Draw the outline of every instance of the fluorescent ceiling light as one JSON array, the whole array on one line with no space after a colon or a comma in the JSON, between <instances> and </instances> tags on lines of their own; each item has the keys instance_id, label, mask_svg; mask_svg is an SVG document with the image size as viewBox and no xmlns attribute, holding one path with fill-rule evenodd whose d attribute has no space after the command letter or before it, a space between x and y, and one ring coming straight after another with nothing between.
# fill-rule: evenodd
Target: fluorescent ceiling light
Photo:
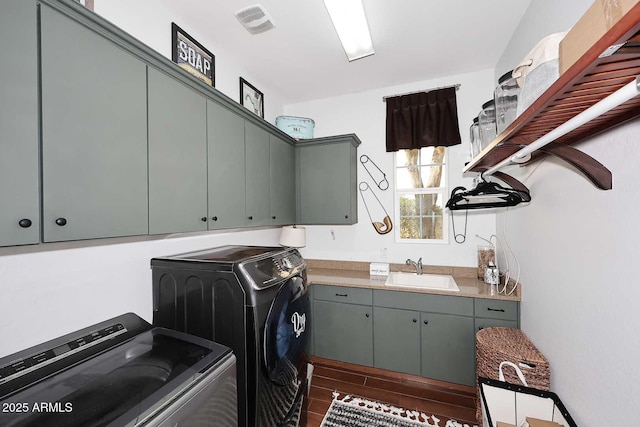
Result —
<instances>
[{"instance_id":1,"label":"fluorescent ceiling light","mask_svg":"<svg viewBox=\"0 0 640 427\"><path fill-rule=\"evenodd\" d=\"M362 0L324 0L324 4L331 18L349 61L358 59L375 54L362 2Z\"/></svg>"}]
</instances>

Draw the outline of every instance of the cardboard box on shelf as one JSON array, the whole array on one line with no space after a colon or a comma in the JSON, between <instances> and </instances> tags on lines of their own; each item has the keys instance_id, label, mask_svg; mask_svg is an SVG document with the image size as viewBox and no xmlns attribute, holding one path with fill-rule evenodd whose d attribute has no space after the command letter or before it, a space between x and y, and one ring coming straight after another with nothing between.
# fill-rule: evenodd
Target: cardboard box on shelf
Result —
<instances>
[{"instance_id":1,"label":"cardboard box on shelf","mask_svg":"<svg viewBox=\"0 0 640 427\"><path fill-rule=\"evenodd\" d=\"M496 427L516 427L515 425L508 423L506 423L498 421Z\"/></svg>"},{"instance_id":2,"label":"cardboard box on shelf","mask_svg":"<svg viewBox=\"0 0 640 427\"><path fill-rule=\"evenodd\" d=\"M559 58L560 76L577 61L599 40L627 13L640 2L640 0L596 0L580 19L568 32L560 44L559 48L560 54Z\"/></svg>"}]
</instances>

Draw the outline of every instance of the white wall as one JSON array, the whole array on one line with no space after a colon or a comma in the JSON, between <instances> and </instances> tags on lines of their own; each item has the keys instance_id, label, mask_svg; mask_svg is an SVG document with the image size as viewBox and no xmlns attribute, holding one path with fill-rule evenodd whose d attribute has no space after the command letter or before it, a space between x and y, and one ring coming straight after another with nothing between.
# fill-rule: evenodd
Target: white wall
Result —
<instances>
[{"instance_id":1,"label":"white wall","mask_svg":"<svg viewBox=\"0 0 640 427\"><path fill-rule=\"evenodd\" d=\"M284 102L266 80L262 81L251 73L251 63L241 56L241 52L228 51L223 40L213 39L207 36L206 17L199 23L186 22L179 14L171 13L164 9L162 5L152 0L97 0L95 4L95 12L167 58L171 61L171 23L174 22L215 55L215 88L237 102L239 98L239 77L241 76L263 92L264 96L265 120L273 124L276 117L282 114Z\"/></svg>"},{"instance_id":2,"label":"white wall","mask_svg":"<svg viewBox=\"0 0 640 427\"><path fill-rule=\"evenodd\" d=\"M111 240L40 245L31 247L0 248L0 357L127 312L133 312L151 323L152 317L152 287L150 261L152 257L169 255L230 244L278 245L279 229L272 228L259 230L212 233L134 242L129 239Z\"/></svg>"},{"instance_id":3,"label":"white wall","mask_svg":"<svg viewBox=\"0 0 640 427\"><path fill-rule=\"evenodd\" d=\"M522 268L523 297L521 318L523 330L550 361L552 373L552 388L561 398L579 426L638 425L637 397L640 393L640 337L636 303L640 298L640 287L636 286L640 254L637 243L640 239L637 210L640 205L640 192L637 187L640 177L636 161L640 156L637 136L640 132L640 121L636 120L576 146L608 167L613 175L613 189L609 191L598 190L581 174L559 160L549 159L519 171L514 167L505 170L522 179L532 192L532 203L498 216L498 230L502 231L505 221L508 241L520 260ZM532 46L538 41L533 38L560 30L573 25L590 4L590 0L566 2L534 0L510 46ZM523 56L525 51L510 56Z\"/></svg>"},{"instance_id":4,"label":"white wall","mask_svg":"<svg viewBox=\"0 0 640 427\"><path fill-rule=\"evenodd\" d=\"M389 190L381 191L374 187L376 194L396 225L394 211L394 154L385 152L385 127L386 105L381 98L386 96L461 83L457 96L460 129L463 144L448 148L449 169L448 174L449 189L461 185L468 188L473 185L470 178L462 178L461 173L465 162L470 160L468 128L483 103L492 97L494 84L494 69L477 72L368 91L344 96L285 106L285 114L312 118L316 124L314 136L319 137L351 133L358 135L362 143L358 150L358 156L365 154L383 170L391 184ZM421 257L426 265L477 266L476 246L482 242L474 236L478 234L487 238L495 232L495 213L469 212L466 243L462 244L454 243L449 224L449 244L425 244L395 243L393 232L381 236L374 230L360 195L358 197L358 224L351 226L321 226L307 227L308 245L303 251L303 255L310 258L367 261L403 262L408 258L416 259ZM457 233L464 231L464 214L456 213L454 219ZM372 183L363 166L358 161L358 182L365 181ZM387 248L387 258L382 258L381 251ZM334 230L335 241L330 233Z\"/></svg>"}]
</instances>

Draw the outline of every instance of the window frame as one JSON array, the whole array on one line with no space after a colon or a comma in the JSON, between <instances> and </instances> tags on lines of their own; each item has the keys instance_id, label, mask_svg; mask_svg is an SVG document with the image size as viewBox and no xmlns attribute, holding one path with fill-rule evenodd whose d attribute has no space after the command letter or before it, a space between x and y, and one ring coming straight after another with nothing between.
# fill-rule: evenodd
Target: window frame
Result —
<instances>
[{"instance_id":1,"label":"window frame","mask_svg":"<svg viewBox=\"0 0 640 427\"><path fill-rule=\"evenodd\" d=\"M394 151L394 212L396 220L396 224L394 234L394 239L396 243L423 244L449 244L449 217L446 213L445 203L449 196L449 175L448 171L449 159L449 152L448 147L444 147L443 167L444 187L436 187L416 189L398 189L398 170L408 168L407 166L398 165L398 153ZM400 197L407 194L439 194L443 200L442 211L442 239L408 239L400 237L400 226L401 222L400 209ZM423 167L433 165L433 163L425 165L419 165Z\"/></svg>"}]
</instances>

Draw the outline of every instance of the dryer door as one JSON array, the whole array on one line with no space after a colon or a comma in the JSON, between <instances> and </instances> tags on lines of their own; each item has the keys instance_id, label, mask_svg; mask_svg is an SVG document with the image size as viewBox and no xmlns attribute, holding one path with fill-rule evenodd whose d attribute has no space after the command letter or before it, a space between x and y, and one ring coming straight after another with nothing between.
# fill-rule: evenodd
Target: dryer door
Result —
<instances>
[{"instance_id":1,"label":"dryer door","mask_svg":"<svg viewBox=\"0 0 640 427\"><path fill-rule=\"evenodd\" d=\"M299 369L306 364L306 353L307 337L310 332L310 302L303 279L297 276L288 280L281 288L271 306L266 320L263 340L264 350L264 361L266 370L271 381L279 385L289 385L297 379Z\"/></svg>"}]
</instances>

